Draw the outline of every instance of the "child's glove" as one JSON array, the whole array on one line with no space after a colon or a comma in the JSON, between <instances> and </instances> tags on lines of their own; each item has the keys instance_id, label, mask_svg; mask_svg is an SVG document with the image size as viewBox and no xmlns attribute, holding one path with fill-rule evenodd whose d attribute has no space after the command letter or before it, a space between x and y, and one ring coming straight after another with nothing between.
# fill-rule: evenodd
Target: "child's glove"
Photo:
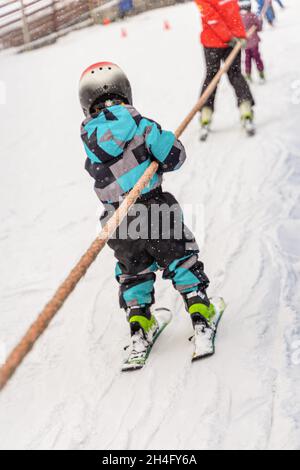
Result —
<instances>
[{"instance_id":1,"label":"child's glove","mask_svg":"<svg viewBox=\"0 0 300 470\"><path fill-rule=\"evenodd\" d=\"M241 44L242 46L242 48L246 48L247 44L247 39L243 38L233 37L228 43L229 46L233 48L238 44Z\"/></svg>"}]
</instances>

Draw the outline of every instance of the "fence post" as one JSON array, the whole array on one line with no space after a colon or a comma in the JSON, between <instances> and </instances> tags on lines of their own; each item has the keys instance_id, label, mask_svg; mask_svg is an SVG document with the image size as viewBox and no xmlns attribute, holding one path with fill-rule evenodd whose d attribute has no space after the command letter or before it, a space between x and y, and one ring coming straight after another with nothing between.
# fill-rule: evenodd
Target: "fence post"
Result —
<instances>
[{"instance_id":1,"label":"fence post","mask_svg":"<svg viewBox=\"0 0 300 470\"><path fill-rule=\"evenodd\" d=\"M57 13L56 4L56 0L52 0L53 19L53 26L54 32L57 32L58 30Z\"/></svg>"},{"instance_id":2,"label":"fence post","mask_svg":"<svg viewBox=\"0 0 300 470\"><path fill-rule=\"evenodd\" d=\"M27 20L26 16L25 11L26 6L24 4L24 0L20 0L21 5L22 21L22 26L23 32L24 42L25 48L30 42L30 34Z\"/></svg>"},{"instance_id":3,"label":"fence post","mask_svg":"<svg viewBox=\"0 0 300 470\"><path fill-rule=\"evenodd\" d=\"M96 24L96 15L94 11L94 4L93 0L88 0L89 9L91 18L94 24Z\"/></svg>"}]
</instances>

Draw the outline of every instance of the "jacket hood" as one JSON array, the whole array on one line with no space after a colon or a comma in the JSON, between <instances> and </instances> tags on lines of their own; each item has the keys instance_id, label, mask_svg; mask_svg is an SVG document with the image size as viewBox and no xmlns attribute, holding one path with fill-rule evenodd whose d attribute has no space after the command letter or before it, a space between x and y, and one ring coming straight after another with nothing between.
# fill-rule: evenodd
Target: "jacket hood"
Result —
<instances>
[{"instance_id":1,"label":"jacket hood","mask_svg":"<svg viewBox=\"0 0 300 470\"><path fill-rule=\"evenodd\" d=\"M90 138L93 133L96 133L97 142L102 146L106 147L106 151L114 157L118 156L123 152L127 142L131 141L135 135L137 128L137 123L133 118L129 111L130 106L118 105L114 105L104 109L98 114L91 117L84 122L84 128L88 138Z\"/></svg>"}]
</instances>

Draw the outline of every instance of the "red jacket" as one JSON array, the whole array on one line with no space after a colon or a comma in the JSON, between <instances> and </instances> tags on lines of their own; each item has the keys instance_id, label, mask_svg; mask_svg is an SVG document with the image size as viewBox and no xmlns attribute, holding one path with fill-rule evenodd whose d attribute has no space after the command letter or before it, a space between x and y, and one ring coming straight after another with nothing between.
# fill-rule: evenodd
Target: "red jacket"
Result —
<instances>
[{"instance_id":1,"label":"red jacket","mask_svg":"<svg viewBox=\"0 0 300 470\"><path fill-rule=\"evenodd\" d=\"M242 21L238 4L238 0L195 0L200 10L202 19L203 29L201 36L201 41L204 47L213 48L223 48L228 47L228 43L233 37L246 38L246 32Z\"/></svg>"}]
</instances>

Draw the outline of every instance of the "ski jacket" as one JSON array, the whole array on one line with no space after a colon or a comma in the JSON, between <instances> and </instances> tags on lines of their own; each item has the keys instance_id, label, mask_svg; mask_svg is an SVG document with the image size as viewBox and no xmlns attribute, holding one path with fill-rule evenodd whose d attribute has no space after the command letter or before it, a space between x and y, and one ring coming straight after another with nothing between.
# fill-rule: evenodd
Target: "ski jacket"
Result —
<instances>
[{"instance_id":1,"label":"ski jacket","mask_svg":"<svg viewBox=\"0 0 300 470\"><path fill-rule=\"evenodd\" d=\"M242 21L238 4L238 0L195 0L200 10L202 20L203 30L201 34L201 41L205 48L224 48L228 47L228 43L233 37L246 38L246 32Z\"/></svg>"},{"instance_id":2,"label":"ski jacket","mask_svg":"<svg viewBox=\"0 0 300 470\"><path fill-rule=\"evenodd\" d=\"M133 0L120 0L119 3L119 11L122 13L126 13L132 10L133 8Z\"/></svg>"},{"instance_id":3,"label":"ski jacket","mask_svg":"<svg viewBox=\"0 0 300 470\"><path fill-rule=\"evenodd\" d=\"M135 185L154 159L160 166L158 171L144 190L142 196L161 186L164 172L169 172L179 169L186 159L184 147L172 132L162 130L156 122L141 116L134 107L127 105L116 105L103 109L100 113L86 119L83 123L81 129L81 135L87 155L85 168L95 180L95 191L103 204L120 202Z\"/></svg>"},{"instance_id":4,"label":"ski jacket","mask_svg":"<svg viewBox=\"0 0 300 470\"><path fill-rule=\"evenodd\" d=\"M265 15L268 21L271 23L275 20L275 14L272 3L272 0L257 0L258 6L258 13L256 14L261 15L261 13L262 13L266 3L268 3L269 6L266 11Z\"/></svg>"},{"instance_id":5,"label":"ski jacket","mask_svg":"<svg viewBox=\"0 0 300 470\"><path fill-rule=\"evenodd\" d=\"M246 49L252 49L258 46L260 39L258 32L262 30L263 21L255 14L251 12L242 9L241 13L242 19L246 30L248 31L251 27L256 26L257 29L256 32L252 34L250 38L248 39Z\"/></svg>"}]
</instances>

